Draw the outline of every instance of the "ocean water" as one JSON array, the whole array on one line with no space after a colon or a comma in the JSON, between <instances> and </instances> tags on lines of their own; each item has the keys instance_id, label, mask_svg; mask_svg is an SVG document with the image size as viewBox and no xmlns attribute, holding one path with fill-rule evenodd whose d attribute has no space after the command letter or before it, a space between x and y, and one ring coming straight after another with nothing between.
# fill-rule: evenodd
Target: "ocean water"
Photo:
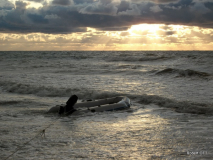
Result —
<instances>
[{"instance_id":1,"label":"ocean water","mask_svg":"<svg viewBox=\"0 0 213 160\"><path fill-rule=\"evenodd\" d=\"M51 52L0 52L0 159L28 160L37 159L148 159L213 159L213 154L213 59L213 52L195 51L130 51L105 51L81 51L59 52L53 51ZM64 104L72 94L78 95L80 101L86 99L98 99L119 96L128 96L132 101L132 106L129 110L97 113L88 113L80 115L61 117L56 114L47 114L48 109L59 104Z\"/></svg>"}]
</instances>

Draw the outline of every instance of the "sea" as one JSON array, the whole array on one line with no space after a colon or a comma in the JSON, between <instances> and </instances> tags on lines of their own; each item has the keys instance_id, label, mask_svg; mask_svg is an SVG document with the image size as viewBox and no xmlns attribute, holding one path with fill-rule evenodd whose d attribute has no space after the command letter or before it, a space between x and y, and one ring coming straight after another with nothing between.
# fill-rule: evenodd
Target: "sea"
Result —
<instances>
[{"instance_id":1,"label":"sea","mask_svg":"<svg viewBox=\"0 0 213 160\"><path fill-rule=\"evenodd\" d=\"M71 159L84 160L94 160L98 159L121 160L139 159L143 160L162 159L184 159L189 160L194 159L198 160L213 159L213 51L30 51L12 51L8 52L0 51L0 160L41 160L45 159L54 160L67 160ZM126 96L132 100L130 109L118 111L109 111L76 115L60 116L56 113L46 113L50 108L65 103L71 95L78 95L78 102L86 100L95 100L119 96Z\"/></svg>"}]
</instances>

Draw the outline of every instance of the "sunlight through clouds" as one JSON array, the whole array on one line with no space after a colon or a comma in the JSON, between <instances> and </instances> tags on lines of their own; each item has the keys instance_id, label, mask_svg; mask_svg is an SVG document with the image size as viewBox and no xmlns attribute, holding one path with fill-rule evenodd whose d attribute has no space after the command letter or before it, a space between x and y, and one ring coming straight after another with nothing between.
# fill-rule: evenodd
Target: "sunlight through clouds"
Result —
<instances>
[{"instance_id":1,"label":"sunlight through clouds","mask_svg":"<svg viewBox=\"0 0 213 160\"><path fill-rule=\"evenodd\" d=\"M131 26L131 29L130 27L129 32L132 33L130 34L134 36L135 35L140 35L148 32L152 35L154 35L158 32L156 31L159 31L161 26L163 26L163 24L138 24L140 25L135 25Z\"/></svg>"},{"instance_id":2,"label":"sunlight through clouds","mask_svg":"<svg viewBox=\"0 0 213 160\"><path fill-rule=\"evenodd\" d=\"M213 30L213 2L210 0L192 0L188 1L182 0L152 0L148 1L144 0L22 0L1 0L0 5L0 50L78 50L159 50L212 50Z\"/></svg>"},{"instance_id":3,"label":"sunlight through clouds","mask_svg":"<svg viewBox=\"0 0 213 160\"><path fill-rule=\"evenodd\" d=\"M87 27L87 32L80 32L68 34L54 34L32 33L24 35L20 34L12 34L4 33L0 34L0 40L3 50L15 50L22 47L27 46L28 50L39 48L49 50L115 50L113 49L120 50L189 50L194 49L201 50L209 50L213 46L212 42L213 38L213 29L196 27L192 26L173 25L155 24L140 24L138 25L134 25L126 31L101 31L94 28Z\"/></svg>"},{"instance_id":4,"label":"sunlight through clouds","mask_svg":"<svg viewBox=\"0 0 213 160\"><path fill-rule=\"evenodd\" d=\"M23 0L20 2L27 3L26 9L27 8L34 8L39 9L37 8L43 7L43 3L40 2L44 2L43 0ZM15 5L18 0L9 0ZM46 3L49 1L45 1L45 2Z\"/></svg>"}]
</instances>

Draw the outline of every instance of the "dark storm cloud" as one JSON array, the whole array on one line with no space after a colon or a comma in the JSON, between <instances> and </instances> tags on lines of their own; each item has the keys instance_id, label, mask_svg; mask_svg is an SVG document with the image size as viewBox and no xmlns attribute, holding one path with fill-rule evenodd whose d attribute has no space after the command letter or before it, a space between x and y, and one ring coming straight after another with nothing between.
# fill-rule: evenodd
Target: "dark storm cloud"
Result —
<instances>
[{"instance_id":1,"label":"dark storm cloud","mask_svg":"<svg viewBox=\"0 0 213 160\"><path fill-rule=\"evenodd\" d=\"M69 0L53 0L52 4L59 5L70 5L71 3L71 1Z\"/></svg>"},{"instance_id":2,"label":"dark storm cloud","mask_svg":"<svg viewBox=\"0 0 213 160\"><path fill-rule=\"evenodd\" d=\"M22 29L18 26L23 25L24 28L26 28L25 24L21 17L21 16L24 12L26 8L27 5L28 4L20 1L17 1L15 4L15 10L13 7L10 12L6 12L8 13L2 17L0 15L0 29L3 31L9 31L13 32L11 31L19 32L19 28L21 33L22 31Z\"/></svg>"},{"instance_id":3,"label":"dark storm cloud","mask_svg":"<svg viewBox=\"0 0 213 160\"><path fill-rule=\"evenodd\" d=\"M22 10L26 9L26 7L28 4L24 2L20 1L16 1L16 4L15 2L16 9L21 9Z\"/></svg>"},{"instance_id":4,"label":"dark storm cloud","mask_svg":"<svg viewBox=\"0 0 213 160\"><path fill-rule=\"evenodd\" d=\"M43 15L32 14L28 14L28 17L35 23L40 24L38 23L43 23L47 24L48 22L49 21L42 16Z\"/></svg>"},{"instance_id":5,"label":"dark storm cloud","mask_svg":"<svg viewBox=\"0 0 213 160\"><path fill-rule=\"evenodd\" d=\"M94 3L92 3L84 7L80 10L80 13L87 14L98 14L111 15L115 15L117 13L117 9L118 9L116 5L113 0L100 0Z\"/></svg>"},{"instance_id":6,"label":"dark storm cloud","mask_svg":"<svg viewBox=\"0 0 213 160\"><path fill-rule=\"evenodd\" d=\"M52 33L61 33L82 32L86 31L86 27L92 27L101 30L118 31L125 30L132 25L144 23L157 24L161 23L166 24L195 25L196 26L213 28L213 2L210 0L201 1L197 0L154 0L150 1L142 0L99 0L95 1L91 0L54 0L49 5L45 5L39 9L27 8L28 4L21 1L16 1L15 8L8 0L4 0L4 6L7 6L7 11L2 7L0 10L0 32L10 32L29 33L33 32ZM33 1L41 1L39 0L30 0ZM173 33L165 33L169 35Z\"/></svg>"},{"instance_id":7,"label":"dark storm cloud","mask_svg":"<svg viewBox=\"0 0 213 160\"><path fill-rule=\"evenodd\" d=\"M118 12L127 11L125 10L130 10L131 9L130 6L130 2L128 1L121 1L120 5L118 7Z\"/></svg>"},{"instance_id":8,"label":"dark storm cloud","mask_svg":"<svg viewBox=\"0 0 213 160\"><path fill-rule=\"evenodd\" d=\"M80 4L87 3L91 3L95 0L73 0L75 4Z\"/></svg>"},{"instance_id":9,"label":"dark storm cloud","mask_svg":"<svg viewBox=\"0 0 213 160\"><path fill-rule=\"evenodd\" d=\"M204 4L206 5L205 6L211 10L213 11L213 3L208 2Z\"/></svg>"},{"instance_id":10,"label":"dark storm cloud","mask_svg":"<svg viewBox=\"0 0 213 160\"><path fill-rule=\"evenodd\" d=\"M157 3L168 3L180 1L178 0L151 0L152 2Z\"/></svg>"}]
</instances>

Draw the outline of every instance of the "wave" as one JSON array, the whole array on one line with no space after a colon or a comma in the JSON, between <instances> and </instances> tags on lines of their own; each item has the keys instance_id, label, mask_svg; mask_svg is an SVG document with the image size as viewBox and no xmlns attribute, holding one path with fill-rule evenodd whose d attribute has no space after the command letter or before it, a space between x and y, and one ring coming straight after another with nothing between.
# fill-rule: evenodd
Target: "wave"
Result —
<instances>
[{"instance_id":1,"label":"wave","mask_svg":"<svg viewBox=\"0 0 213 160\"><path fill-rule=\"evenodd\" d=\"M138 60L141 61L150 61L163 60L169 59L171 57L162 56L158 56L160 57L143 57Z\"/></svg>"},{"instance_id":2,"label":"wave","mask_svg":"<svg viewBox=\"0 0 213 160\"><path fill-rule=\"evenodd\" d=\"M176 112L187 113L198 114L213 115L213 104L200 103L190 102L186 101L180 102L166 98L154 95L142 95L137 98L139 103L142 104L152 104L152 103L157 105L161 107L169 108L175 110Z\"/></svg>"},{"instance_id":3,"label":"wave","mask_svg":"<svg viewBox=\"0 0 213 160\"><path fill-rule=\"evenodd\" d=\"M205 79L210 78L212 75L205 72L202 72L188 69L184 70L180 69L167 68L161 71L158 71L156 74L160 75L165 74L177 74L176 78L177 77L197 77Z\"/></svg>"},{"instance_id":4,"label":"wave","mask_svg":"<svg viewBox=\"0 0 213 160\"><path fill-rule=\"evenodd\" d=\"M116 92L110 92L98 90L94 90L87 88L58 88L47 86L35 86L26 84L22 84L13 82L1 82L0 80L0 85L3 90L4 91L12 93L25 94L31 94L42 97L69 97L74 94L76 94L79 98L80 99L100 99L112 97L117 96L128 96L131 100L132 98L133 103L137 101L138 103L147 105L148 104L155 104L161 107L169 108L176 111L177 112L185 113L202 114L209 115L213 115L213 104L207 103L199 103L187 101L178 102L178 101L155 95L145 95L123 94ZM11 100L13 101L0 101L0 105L19 105L24 103L31 104L29 103L34 103L36 102L26 101L15 101Z\"/></svg>"},{"instance_id":5,"label":"wave","mask_svg":"<svg viewBox=\"0 0 213 160\"><path fill-rule=\"evenodd\" d=\"M6 82L0 82L0 85L3 91L9 92L11 93L28 94L33 94L39 96L48 96L52 97L57 96L63 97L64 96L69 96L71 92L71 89L60 88L56 88L47 86L36 86L27 84L23 84L19 83L4 81Z\"/></svg>"},{"instance_id":6,"label":"wave","mask_svg":"<svg viewBox=\"0 0 213 160\"><path fill-rule=\"evenodd\" d=\"M0 101L0 105L3 106L11 106L15 107L13 106L20 107L32 106L32 104L35 105L40 105L44 106L45 104L41 102L32 100L28 100L24 99L25 100L7 100L9 101L6 100Z\"/></svg>"},{"instance_id":7,"label":"wave","mask_svg":"<svg viewBox=\"0 0 213 160\"><path fill-rule=\"evenodd\" d=\"M0 105L2 106L7 105L13 105L23 103L23 101L17 101L13 100L11 101L0 101Z\"/></svg>"},{"instance_id":8,"label":"wave","mask_svg":"<svg viewBox=\"0 0 213 160\"><path fill-rule=\"evenodd\" d=\"M38 86L26 84L17 83L13 82L5 81L1 82L0 80L0 84L2 91L3 91L11 93L26 94L30 94L42 97L69 97L74 94L79 95L77 96L81 99L86 98L98 99L110 97L119 95L118 93L114 93L99 91L94 90L86 88L62 88L64 87L58 88L50 86ZM17 103L15 102L10 102L13 103ZM2 103L6 103L8 102L4 102Z\"/></svg>"},{"instance_id":9,"label":"wave","mask_svg":"<svg viewBox=\"0 0 213 160\"><path fill-rule=\"evenodd\" d=\"M150 61L165 60L170 59L171 57L163 55L161 56L140 56L142 57L138 56L123 56L117 57L119 56L114 57L112 56L108 58L107 57L107 61L117 62L118 61L134 62L141 61Z\"/></svg>"}]
</instances>

